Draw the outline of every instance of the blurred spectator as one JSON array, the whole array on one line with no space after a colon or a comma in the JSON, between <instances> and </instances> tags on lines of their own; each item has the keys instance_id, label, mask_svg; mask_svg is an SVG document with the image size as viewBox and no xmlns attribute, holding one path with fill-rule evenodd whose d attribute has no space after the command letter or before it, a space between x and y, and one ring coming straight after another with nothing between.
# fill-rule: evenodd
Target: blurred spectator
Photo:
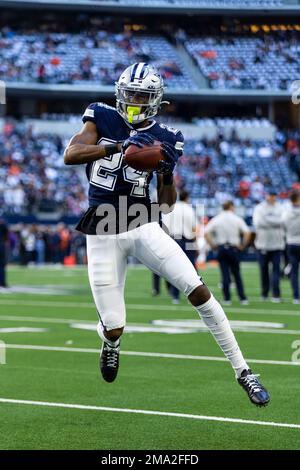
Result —
<instances>
[{"instance_id":1,"label":"blurred spectator","mask_svg":"<svg viewBox=\"0 0 300 470\"><path fill-rule=\"evenodd\" d=\"M255 36L246 30L243 34L234 32L234 25L231 32L230 27L226 26L226 33L208 34L204 32L200 35L188 38L184 42L186 50L191 54L202 73L207 79L211 88L239 89L288 90L293 80L297 79L299 70L299 57L300 36L298 30L288 31L275 31L267 33L260 32Z\"/></svg>"},{"instance_id":2,"label":"blurred spectator","mask_svg":"<svg viewBox=\"0 0 300 470\"><path fill-rule=\"evenodd\" d=\"M46 212L58 210L62 213L79 215L85 210L87 201L85 179L83 169L66 169L63 163L63 149L67 141L54 133L37 134L29 127L20 122L10 121L4 125L3 132L0 136L0 140L2 159L0 171L0 200L7 214L23 214L34 213L39 211Z\"/></svg>"},{"instance_id":3,"label":"blurred spectator","mask_svg":"<svg viewBox=\"0 0 300 470\"><path fill-rule=\"evenodd\" d=\"M9 242L11 255L10 262L18 262L23 265L34 264L42 265L46 263L55 264L63 264L70 255L74 256L75 264L86 264L86 241L84 235L75 231L71 231L69 227L61 223L54 226L37 225L33 224L19 225L12 226L8 233L6 225L0 219L0 249L3 245L1 241L5 239L5 233L7 233L7 239ZM2 248L0 255L4 255L4 251ZM6 244L5 249L7 254Z\"/></svg>"},{"instance_id":4,"label":"blurred spectator","mask_svg":"<svg viewBox=\"0 0 300 470\"><path fill-rule=\"evenodd\" d=\"M251 183L250 192L250 196L253 202L257 203L258 202L262 201L262 200L264 196L264 187L258 176L255 179L255 181Z\"/></svg>"},{"instance_id":5,"label":"blurred spectator","mask_svg":"<svg viewBox=\"0 0 300 470\"><path fill-rule=\"evenodd\" d=\"M272 140L241 140L235 132L225 132L224 121L216 119L210 121L214 124L216 131L215 137L197 139L185 138L185 153L180 159L176 168L175 180L179 190L184 189L189 192L192 202L201 201L206 204L221 204L228 199L238 200L237 208L241 205L247 208L262 200L266 191L272 186L281 198L287 198L287 189L292 187L300 175L300 154L299 150L300 132L286 130L278 132ZM20 122L9 120L5 124L0 139L2 158L0 173L0 205L2 212L8 215L20 215L57 212L58 216L71 215L80 216L87 208L87 182L83 166L68 168L63 165L63 149L67 140L53 133L40 133ZM55 115L55 119L77 120L75 116L59 116ZM243 122L236 120L233 125L234 130ZM61 261L57 254L57 262ZM47 237L53 237L50 232Z\"/></svg>"},{"instance_id":6,"label":"blurred spectator","mask_svg":"<svg viewBox=\"0 0 300 470\"><path fill-rule=\"evenodd\" d=\"M45 245L45 240L42 232L37 232L36 237L36 243L35 247L36 251L36 264L44 264L45 262L45 250L46 246Z\"/></svg>"},{"instance_id":7,"label":"blurred spectator","mask_svg":"<svg viewBox=\"0 0 300 470\"><path fill-rule=\"evenodd\" d=\"M32 28L19 26L18 30L12 31L8 35L6 27L0 27L0 45L1 55L0 72L1 78L7 81L51 83L95 83L105 85L113 85L120 74L130 63L137 61L152 62L160 71L170 86L193 89L197 87L188 72L181 62L176 50L164 36L160 35L133 34L129 31L122 33L113 33L114 26L108 17L106 29L100 29L92 17L87 17L83 32L79 19L75 23L61 22L59 18L49 23L48 19L41 17L39 26Z\"/></svg>"},{"instance_id":8,"label":"blurred spectator","mask_svg":"<svg viewBox=\"0 0 300 470\"><path fill-rule=\"evenodd\" d=\"M267 300L270 290L270 263L272 267L272 302L277 303L281 302L280 295L280 263L281 253L284 249L285 245L282 217L282 207L277 201L276 190L269 190L264 201L258 204L255 208L253 214L253 222L256 232L255 244L258 254L258 260L260 269L261 285L261 295L263 300Z\"/></svg>"},{"instance_id":9,"label":"blurred spectator","mask_svg":"<svg viewBox=\"0 0 300 470\"><path fill-rule=\"evenodd\" d=\"M27 228L27 227L23 229L21 233L21 237L22 243L24 247L24 263L25 265L34 263L36 258L36 237L34 227Z\"/></svg>"},{"instance_id":10,"label":"blurred spectator","mask_svg":"<svg viewBox=\"0 0 300 470\"><path fill-rule=\"evenodd\" d=\"M63 224L59 224L57 227L57 232L59 236L60 240L59 248L60 256L60 261L63 262L65 257L70 255L70 245L71 235L69 229Z\"/></svg>"},{"instance_id":11,"label":"blurred spectator","mask_svg":"<svg viewBox=\"0 0 300 470\"><path fill-rule=\"evenodd\" d=\"M286 237L288 257L291 267L290 278L293 294L293 302L296 306L300 303L299 298L299 275L300 253L300 190L293 190L290 195L291 206L285 210L282 216L283 225Z\"/></svg>"},{"instance_id":12,"label":"blurred spectator","mask_svg":"<svg viewBox=\"0 0 300 470\"><path fill-rule=\"evenodd\" d=\"M240 181L239 186L239 196L244 199L249 197L250 191L250 182L245 179L244 179Z\"/></svg>"},{"instance_id":13,"label":"blurred spectator","mask_svg":"<svg viewBox=\"0 0 300 470\"><path fill-rule=\"evenodd\" d=\"M8 235L8 229L7 225L3 219L0 219L0 289L3 289L7 288L6 275L6 270L8 243L9 238Z\"/></svg>"},{"instance_id":14,"label":"blurred spectator","mask_svg":"<svg viewBox=\"0 0 300 470\"><path fill-rule=\"evenodd\" d=\"M87 261L86 256L86 247L85 236L81 233L76 231L72 233L71 247L71 251L74 255L75 256L76 264L86 264Z\"/></svg>"}]
</instances>

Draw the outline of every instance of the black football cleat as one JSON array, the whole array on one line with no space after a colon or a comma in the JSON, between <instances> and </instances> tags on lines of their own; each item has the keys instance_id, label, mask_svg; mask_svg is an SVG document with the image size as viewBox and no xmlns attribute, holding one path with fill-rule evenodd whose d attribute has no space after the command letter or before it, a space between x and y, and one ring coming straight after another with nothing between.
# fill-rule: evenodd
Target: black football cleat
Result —
<instances>
[{"instance_id":1,"label":"black football cleat","mask_svg":"<svg viewBox=\"0 0 300 470\"><path fill-rule=\"evenodd\" d=\"M105 342L103 342L100 357L100 368L102 375L103 379L107 382L112 382L116 379L118 371L119 365L119 359L120 345L116 347L111 347Z\"/></svg>"},{"instance_id":2,"label":"black football cleat","mask_svg":"<svg viewBox=\"0 0 300 470\"><path fill-rule=\"evenodd\" d=\"M249 398L252 403L258 406L266 406L270 400L270 396L266 389L262 386L257 377L259 376L252 373L251 369L242 371L241 377L237 379L239 384L241 385L248 395Z\"/></svg>"}]
</instances>

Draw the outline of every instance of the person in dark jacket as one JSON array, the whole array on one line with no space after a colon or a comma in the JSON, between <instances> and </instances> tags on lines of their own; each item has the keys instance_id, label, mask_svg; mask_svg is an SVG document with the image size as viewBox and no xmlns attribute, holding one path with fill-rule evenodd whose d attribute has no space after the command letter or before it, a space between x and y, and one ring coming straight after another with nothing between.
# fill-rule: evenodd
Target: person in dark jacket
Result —
<instances>
[{"instance_id":1,"label":"person in dark jacket","mask_svg":"<svg viewBox=\"0 0 300 470\"><path fill-rule=\"evenodd\" d=\"M8 233L9 235L8 228L6 222L2 219L0 219L0 289L4 289L8 287L6 280L6 266L7 262L8 244Z\"/></svg>"}]
</instances>

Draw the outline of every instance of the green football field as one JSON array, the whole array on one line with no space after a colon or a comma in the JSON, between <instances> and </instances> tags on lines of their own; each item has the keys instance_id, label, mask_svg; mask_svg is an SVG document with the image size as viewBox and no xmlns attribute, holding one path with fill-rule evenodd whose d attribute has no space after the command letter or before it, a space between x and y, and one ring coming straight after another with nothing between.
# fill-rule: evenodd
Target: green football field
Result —
<instances>
[{"instance_id":1,"label":"green football field","mask_svg":"<svg viewBox=\"0 0 300 470\"><path fill-rule=\"evenodd\" d=\"M300 307L291 304L291 292L288 280L282 281L283 301L280 305L260 302L258 272L255 264L244 264L243 270L250 306L240 306L234 292L233 305L226 310L244 354L255 373L260 373L262 382L271 393L271 404L265 408L257 408L250 403L246 394L236 382L230 364L226 361L210 333L204 331L195 311L183 297L179 306L172 305L163 284L162 295L151 298L151 273L142 267L128 269L126 292L128 329L122 340L119 376L113 384L105 383L100 376L98 365L100 344L95 329L97 317L90 293L85 268L33 268L9 267L9 284L14 287L14 292L0 294L0 360L7 364L0 364L0 449L130 449L159 450L242 449L300 449ZM203 273L204 279L218 298L220 298L219 275L216 267L208 267Z\"/></svg>"}]
</instances>

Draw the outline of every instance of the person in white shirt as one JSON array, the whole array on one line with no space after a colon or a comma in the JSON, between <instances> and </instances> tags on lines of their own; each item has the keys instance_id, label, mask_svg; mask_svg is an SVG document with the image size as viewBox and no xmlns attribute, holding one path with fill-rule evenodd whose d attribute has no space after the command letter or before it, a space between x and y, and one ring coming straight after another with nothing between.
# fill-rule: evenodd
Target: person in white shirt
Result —
<instances>
[{"instance_id":1,"label":"person in white shirt","mask_svg":"<svg viewBox=\"0 0 300 470\"><path fill-rule=\"evenodd\" d=\"M292 205L283 213L282 218L283 225L286 236L287 246L289 261L291 265L291 269L290 278L292 287L293 295L293 304L299 304L299 274L300 252L300 191L293 191L290 196L290 200Z\"/></svg>"},{"instance_id":2,"label":"person in white shirt","mask_svg":"<svg viewBox=\"0 0 300 470\"><path fill-rule=\"evenodd\" d=\"M197 257L196 238L196 214L189 202L189 195L187 191L184 190L179 193L179 201L177 201L172 212L162 215L162 220L170 235L179 245L185 253L193 265L195 266ZM180 293L178 289L170 284L169 289L174 304L178 304Z\"/></svg>"},{"instance_id":3,"label":"person in white shirt","mask_svg":"<svg viewBox=\"0 0 300 470\"><path fill-rule=\"evenodd\" d=\"M223 211L219 214L211 219L207 225L205 231L205 237L212 249L218 252L217 258L221 269L224 303L228 305L231 303L230 282L230 272L233 275L241 303L245 305L248 303L245 293L240 270L240 253L249 243L251 235L250 231L244 220L234 213L234 205L232 201L226 201L223 205Z\"/></svg>"},{"instance_id":4,"label":"person in white shirt","mask_svg":"<svg viewBox=\"0 0 300 470\"><path fill-rule=\"evenodd\" d=\"M260 269L261 283L261 291L262 299L267 300L270 288L270 280L269 265L272 264L272 302L276 303L280 302L280 266L281 254L285 247L284 236L282 221L282 208L276 199L276 191L270 190L265 200L256 206L253 213L253 224L256 231L255 246L257 250Z\"/></svg>"},{"instance_id":5,"label":"person in white shirt","mask_svg":"<svg viewBox=\"0 0 300 470\"><path fill-rule=\"evenodd\" d=\"M264 187L258 176L252 184L251 183L250 191L250 195L251 199L257 203L262 201L264 196Z\"/></svg>"}]
</instances>

